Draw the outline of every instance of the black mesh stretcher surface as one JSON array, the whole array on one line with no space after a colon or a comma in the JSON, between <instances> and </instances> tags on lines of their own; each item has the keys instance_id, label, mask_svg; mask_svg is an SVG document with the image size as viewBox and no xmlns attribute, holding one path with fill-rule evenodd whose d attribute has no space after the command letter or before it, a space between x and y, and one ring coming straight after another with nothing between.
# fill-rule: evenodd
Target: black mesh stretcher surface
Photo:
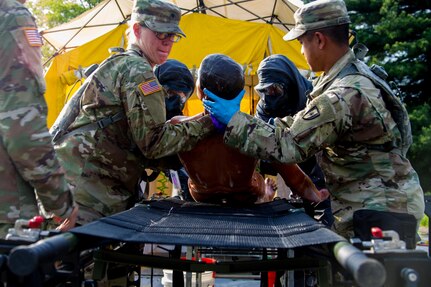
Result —
<instances>
[{"instance_id":1,"label":"black mesh stretcher surface","mask_svg":"<svg viewBox=\"0 0 431 287\"><path fill-rule=\"evenodd\" d=\"M83 235L132 243L150 243L210 247L237 248L292 248L336 242L344 239L311 218L300 209L296 209L285 200L277 200L267 203L259 204L246 208L237 208L206 204L188 202L172 199L165 199L145 202L137 205L129 210L99 220L71 230L72 234Z\"/></svg>"}]
</instances>

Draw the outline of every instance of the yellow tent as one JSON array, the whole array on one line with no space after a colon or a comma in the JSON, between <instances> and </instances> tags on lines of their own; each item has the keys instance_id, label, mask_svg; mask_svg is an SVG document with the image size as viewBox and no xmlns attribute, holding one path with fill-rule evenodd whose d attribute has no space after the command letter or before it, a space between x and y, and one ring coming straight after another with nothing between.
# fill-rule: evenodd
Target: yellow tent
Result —
<instances>
[{"instance_id":1,"label":"yellow tent","mask_svg":"<svg viewBox=\"0 0 431 287\"><path fill-rule=\"evenodd\" d=\"M255 23L212 16L203 14L193 13L182 17L180 25L187 37L174 45L170 57L185 63L192 71L197 69L200 63L205 56L212 53L222 53L228 55L244 66L246 75L247 93L242 103L242 110L252 114L257 100L252 87L257 84L256 70L261 60L269 54L283 54L288 56L299 68L306 69L307 65L300 52L299 42L286 42L281 39L285 32L273 25L262 23ZM117 28L81 46L59 55L54 58L45 76L47 84L46 99L49 107L48 120L48 126L52 125L64 104L70 96L80 85L79 72L94 63L99 63L109 56L108 49L114 47L126 47L126 36L127 24L120 24ZM196 97L192 97L185 108L185 114L190 115L202 111L202 105Z\"/></svg>"},{"instance_id":2,"label":"yellow tent","mask_svg":"<svg viewBox=\"0 0 431 287\"><path fill-rule=\"evenodd\" d=\"M86 67L92 64L101 62L109 56L108 49L114 46L124 46L125 37L124 36L128 25L124 24L96 39L68 52L59 55L54 58L48 70L45 75L47 89L45 95L48 106L48 114L47 123L50 128L64 105L73 92L80 86L81 82L78 78L77 73L82 70L82 67Z\"/></svg>"},{"instance_id":3,"label":"yellow tent","mask_svg":"<svg viewBox=\"0 0 431 287\"><path fill-rule=\"evenodd\" d=\"M41 33L47 44L53 47L59 54L71 50L99 37L115 28L130 19L134 0L104 0L96 6L68 22L47 30L42 31ZM196 13L256 23L265 23L273 25L286 32L290 30L294 25L293 13L296 11L298 5L302 5L301 0L204 0L167 0L176 4L181 10L183 16Z\"/></svg>"}]
</instances>

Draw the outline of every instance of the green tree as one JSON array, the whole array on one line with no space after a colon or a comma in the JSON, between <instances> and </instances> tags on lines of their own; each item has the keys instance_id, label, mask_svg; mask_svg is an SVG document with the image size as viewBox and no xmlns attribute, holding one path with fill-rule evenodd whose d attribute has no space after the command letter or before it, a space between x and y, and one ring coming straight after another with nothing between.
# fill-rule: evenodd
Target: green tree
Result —
<instances>
[{"instance_id":1,"label":"green tree","mask_svg":"<svg viewBox=\"0 0 431 287\"><path fill-rule=\"evenodd\" d=\"M431 154L431 106L426 103L424 105L418 106L410 112L410 118L412 126L413 142L409 152L409 158L414 167L418 171L422 186L425 192L431 193L431 168L429 155Z\"/></svg>"},{"instance_id":2,"label":"green tree","mask_svg":"<svg viewBox=\"0 0 431 287\"><path fill-rule=\"evenodd\" d=\"M388 80L394 82L398 88L401 97L410 109L425 103L430 103L430 99L427 94L429 90L426 79L430 72L431 48L431 5L429 0L345 0L352 22L352 27L357 33L357 39L366 45L370 50L367 60L368 64L378 64L383 66L389 75Z\"/></svg>"},{"instance_id":3,"label":"green tree","mask_svg":"<svg viewBox=\"0 0 431 287\"><path fill-rule=\"evenodd\" d=\"M388 73L388 81L394 83L398 90L408 109L412 125L413 143L408 156L419 175L424 191L431 192L431 169L430 165L431 143L431 120L429 116L431 111L430 104L428 76L430 72L431 50L431 6L429 0L345 0L352 22L351 26L357 33L357 39L366 45L370 50L366 59L369 64L377 64L383 66Z\"/></svg>"},{"instance_id":4,"label":"green tree","mask_svg":"<svg viewBox=\"0 0 431 287\"><path fill-rule=\"evenodd\" d=\"M87 10L92 8L104 0L80 0L79 2L76 0L66 0L62 1L54 0L34 0L26 2L26 6L30 9L36 19L39 29L43 30L51 28L67 22L83 13ZM55 51L50 45L44 45L42 48L42 53L43 63L48 63Z\"/></svg>"},{"instance_id":5,"label":"green tree","mask_svg":"<svg viewBox=\"0 0 431 287\"><path fill-rule=\"evenodd\" d=\"M40 29L48 29L59 25L65 23L74 18L78 16L87 10L92 8L103 0L79 0L81 1L67 0L62 1L54 0L34 0L30 1L26 4L32 12L36 18Z\"/></svg>"}]
</instances>

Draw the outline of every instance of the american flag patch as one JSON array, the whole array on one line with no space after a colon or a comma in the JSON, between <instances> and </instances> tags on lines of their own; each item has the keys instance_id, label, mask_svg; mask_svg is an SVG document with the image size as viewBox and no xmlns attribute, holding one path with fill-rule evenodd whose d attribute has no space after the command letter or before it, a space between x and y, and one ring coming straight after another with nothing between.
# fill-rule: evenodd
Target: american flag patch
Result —
<instances>
[{"instance_id":1,"label":"american flag patch","mask_svg":"<svg viewBox=\"0 0 431 287\"><path fill-rule=\"evenodd\" d=\"M43 45L43 41L36 27L29 27L27 28L23 28L24 33L28 42L30 46L34 46L39 47Z\"/></svg>"},{"instance_id":2,"label":"american flag patch","mask_svg":"<svg viewBox=\"0 0 431 287\"><path fill-rule=\"evenodd\" d=\"M156 92L161 91L161 88L155 79L150 81L149 81L139 84L139 87L143 94L146 96Z\"/></svg>"}]
</instances>

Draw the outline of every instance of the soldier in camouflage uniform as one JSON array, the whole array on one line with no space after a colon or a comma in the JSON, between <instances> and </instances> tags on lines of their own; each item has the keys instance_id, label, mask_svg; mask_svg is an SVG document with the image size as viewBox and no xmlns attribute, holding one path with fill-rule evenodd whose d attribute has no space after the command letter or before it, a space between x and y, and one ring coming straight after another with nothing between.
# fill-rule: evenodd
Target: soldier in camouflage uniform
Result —
<instances>
[{"instance_id":1,"label":"soldier in camouflage uniform","mask_svg":"<svg viewBox=\"0 0 431 287\"><path fill-rule=\"evenodd\" d=\"M246 153L263 159L288 163L300 162L315 154L324 173L327 185L333 198L332 210L335 217L334 230L340 234L348 237L352 235L352 219L354 211L363 209L411 215L414 227L415 219L419 221L424 216L424 198L417 174L406 157L406 153L411 142L411 133L407 112L399 100L388 87L386 83L361 61L356 58L348 43L350 20L343 0L319 0L306 4L295 12L296 26L283 39L288 40L298 39L302 45L302 51L312 71L323 71L322 75L313 82L313 88L306 107L292 118L275 119L274 126L239 111L239 99L231 100L231 108L226 108L227 102L208 91L209 100L204 101L204 105L218 121L228 124L224 135L225 143Z\"/></svg>"},{"instance_id":2,"label":"soldier in camouflage uniform","mask_svg":"<svg viewBox=\"0 0 431 287\"><path fill-rule=\"evenodd\" d=\"M67 172L68 179L74 187L75 200L79 205L78 224L84 224L104 216L112 215L133 206L140 176L149 165L148 159L156 159L191 149L196 143L214 129L209 115L195 121L179 125L164 124L166 119L164 91L153 73L153 67L166 61L173 44L184 34L178 26L181 16L180 9L171 3L157 0L137 0L133 7L129 47L126 52L112 56L103 62L71 99L69 105L65 107L51 130L55 135L55 148Z\"/></svg>"},{"instance_id":3,"label":"soldier in camouflage uniform","mask_svg":"<svg viewBox=\"0 0 431 287\"><path fill-rule=\"evenodd\" d=\"M12 226L17 218L28 219L39 214L38 201L46 212L65 218L69 217L72 213L73 199L65 180L63 171L58 162L51 142L51 138L46 125L47 106L44 97L45 86L41 61L41 51L42 41L38 33L34 18L21 2L14 0L1 0L0 5L0 68L0 178L0 237L4 238L8 228ZM73 215L68 221L73 225Z\"/></svg>"}]
</instances>

